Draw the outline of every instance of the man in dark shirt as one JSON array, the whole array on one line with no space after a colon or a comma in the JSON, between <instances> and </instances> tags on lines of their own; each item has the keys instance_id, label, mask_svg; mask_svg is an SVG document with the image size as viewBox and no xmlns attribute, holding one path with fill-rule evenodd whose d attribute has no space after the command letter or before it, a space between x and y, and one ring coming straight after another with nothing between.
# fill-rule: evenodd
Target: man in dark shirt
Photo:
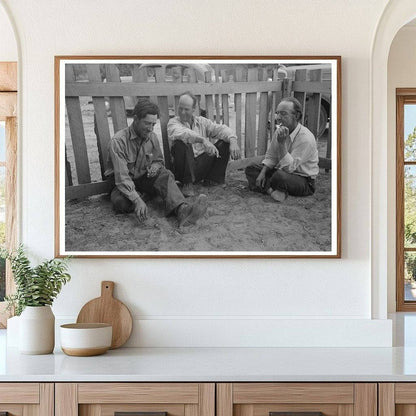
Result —
<instances>
[{"instance_id":1,"label":"man in dark shirt","mask_svg":"<svg viewBox=\"0 0 416 416\"><path fill-rule=\"evenodd\" d=\"M135 213L140 222L147 219L147 207L141 196L140 191L155 195L159 195L165 203L166 215L173 213L177 216L179 226L189 223L195 223L207 210L207 199L205 195L200 195L193 204L186 203L183 195L176 183L173 174L164 167L164 161L157 136L153 131L159 112L158 107L147 99L141 98L137 103L133 111L134 119L130 126L117 132L110 141L109 150L109 163L106 175L114 175L116 185L111 194L111 201L116 212L125 213Z\"/></svg>"}]
</instances>

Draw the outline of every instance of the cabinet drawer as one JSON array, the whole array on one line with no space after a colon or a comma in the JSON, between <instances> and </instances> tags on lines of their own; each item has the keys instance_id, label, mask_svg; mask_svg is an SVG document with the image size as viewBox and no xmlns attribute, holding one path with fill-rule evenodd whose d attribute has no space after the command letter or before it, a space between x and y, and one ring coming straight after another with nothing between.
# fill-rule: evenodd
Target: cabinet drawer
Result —
<instances>
[{"instance_id":1,"label":"cabinet drawer","mask_svg":"<svg viewBox=\"0 0 416 416\"><path fill-rule=\"evenodd\" d=\"M56 416L85 416L89 415L106 416L113 416L118 413L139 413L143 416L215 416L215 383L79 383L75 384L69 383L58 383L55 387Z\"/></svg>"},{"instance_id":2,"label":"cabinet drawer","mask_svg":"<svg viewBox=\"0 0 416 416\"><path fill-rule=\"evenodd\" d=\"M38 383L0 383L0 403L17 403L34 404L38 404L40 400L39 385Z\"/></svg>"},{"instance_id":3,"label":"cabinet drawer","mask_svg":"<svg viewBox=\"0 0 416 416\"><path fill-rule=\"evenodd\" d=\"M325 416L377 416L377 385L373 383L219 383L217 387L217 416L317 416L321 414Z\"/></svg>"}]
</instances>

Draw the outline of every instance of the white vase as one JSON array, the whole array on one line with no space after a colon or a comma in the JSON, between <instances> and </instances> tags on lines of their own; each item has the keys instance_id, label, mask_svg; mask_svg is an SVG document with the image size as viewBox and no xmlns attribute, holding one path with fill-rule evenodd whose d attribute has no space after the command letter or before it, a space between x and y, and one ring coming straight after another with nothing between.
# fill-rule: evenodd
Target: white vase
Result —
<instances>
[{"instance_id":1,"label":"white vase","mask_svg":"<svg viewBox=\"0 0 416 416\"><path fill-rule=\"evenodd\" d=\"M48 354L53 352L55 337L54 331L55 327L55 318L50 306L27 306L25 308L20 316L19 323L19 352L23 354Z\"/></svg>"}]
</instances>

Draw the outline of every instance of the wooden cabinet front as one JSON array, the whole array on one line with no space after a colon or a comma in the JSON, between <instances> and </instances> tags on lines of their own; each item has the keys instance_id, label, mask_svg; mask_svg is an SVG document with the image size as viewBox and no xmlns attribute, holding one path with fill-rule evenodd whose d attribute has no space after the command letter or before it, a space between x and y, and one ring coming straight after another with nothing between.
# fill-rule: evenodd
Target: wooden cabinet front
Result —
<instances>
[{"instance_id":1,"label":"wooden cabinet front","mask_svg":"<svg viewBox=\"0 0 416 416\"><path fill-rule=\"evenodd\" d=\"M215 383L56 383L55 388L55 416L113 416L119 414L128 413L132 416L136 413L140 416L215 416Z\"/></svg>"},{"instance_id":2,"label":"wooden cabinet front","mask_svg":"<svg viewBox=\"0 0 416 416\"><path fill-rule=\"evenodd\" d=\"M416 416L416 383L379 383L379 416Z\"/></svg>"},{"instance_id":3,"label":"wooden cabinet front","mask_svg":"<svg viewBox=\"0 0 416 416\"><path fill-rule=\"evenodd\" d=\"M317 416L321 414L325 416L377 416L377 383L219 383L217 387L217 416Z\"/></svg>"},{"instance_id":4,"label":"wooden cabinet front","mask_svg":"<svg viewBox=\"0 0 416 416\"><path fill-rule=\"evenodd\" d=\"M0 415L15 416L54 416L54 384L50 383L0 383Z\"/></svg>"}]
</instances>

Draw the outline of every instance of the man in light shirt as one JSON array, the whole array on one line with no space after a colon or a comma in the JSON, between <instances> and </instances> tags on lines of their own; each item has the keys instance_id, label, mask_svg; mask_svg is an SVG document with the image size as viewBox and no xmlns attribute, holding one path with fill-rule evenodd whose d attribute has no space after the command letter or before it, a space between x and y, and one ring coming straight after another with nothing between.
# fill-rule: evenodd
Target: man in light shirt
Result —
<instances>
[{"instance_id":1,"label":"man in light shirt","mask_svg":"<svg viewBox=\"0 0 416 416\"><path fill-rule=\"evenodd\" d=\"M153 131L159 112L158 107L147 99L140 98L133 111L134 118L130 126L117 132L112 138L109 144L109 151L108 168L105 172L106 176L114 176L115 186L111 193L111 201L116 212L121 213L134 213L140 222L146 221L148 213L147 206L142 197L142 193L160 196L164 202L166 215L176 215L179 227L188 223L195 223L207 210L207 199L205 195L201 195L191 204L187 203L176 183L173 174L164 167L164 161L158 138Z\"/></svg>"},{"instance_id":2,"label":"man in light shirt","mask_svg":"<svg viewBox=\"0 0 416 416\"><path fill-rule=\"evenodd\" d=\"M215 123L204 117L194 115L197 99L192 93L186 92L179 97L178 116L170 119L167 126L173 160L175 178L183 184L182 192L186 196L192 196L196 193L193 188L193 184L203 180L206 185L214 185L223 184L225 180L225 173L230 156L233 160L240 158L240 151L235 133L226 125Z\"/></svg>"},{"instance_id":3,"label":"man in light shirt","mask_svg":"<svg viewBox=\"0 0 416 416\"><path fill-rule=\"evenodd\" d=\"M297 196L309 196L315 192L315 180L319 172L318 164L319 160L315 137L308 129L299 122L302 116L302 107L299 101L291 96L281 100L276 110L278 126L261 165L255 164L248 166L245 171L249 186L251 190L270 194L275 201L282 202L290 195Z\"/></svg>"}]
</instances>

